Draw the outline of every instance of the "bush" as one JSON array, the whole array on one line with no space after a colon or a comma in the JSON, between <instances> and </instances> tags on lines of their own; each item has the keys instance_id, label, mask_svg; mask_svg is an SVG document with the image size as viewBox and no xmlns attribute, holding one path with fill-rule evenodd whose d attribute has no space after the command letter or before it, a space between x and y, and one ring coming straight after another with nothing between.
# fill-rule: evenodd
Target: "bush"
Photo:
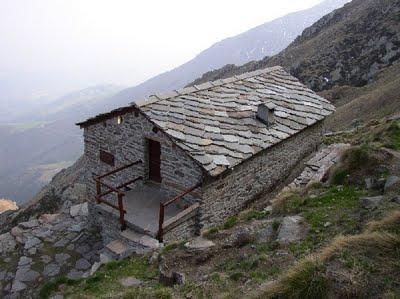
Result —
<instances>
[{"instance_id":1,"label":"bush","mask_svg":"<svg viewBox=\"0 0 400 299\"><path fill-rule=\"evenodd\" d=\"M331 182L332 180L332 184L337 185L342 185L345 183L347 176L348 178L348 172L345 170L340 168L336 168L338 169L335 169L332 175Z\"/></svg>"}]
</instances>

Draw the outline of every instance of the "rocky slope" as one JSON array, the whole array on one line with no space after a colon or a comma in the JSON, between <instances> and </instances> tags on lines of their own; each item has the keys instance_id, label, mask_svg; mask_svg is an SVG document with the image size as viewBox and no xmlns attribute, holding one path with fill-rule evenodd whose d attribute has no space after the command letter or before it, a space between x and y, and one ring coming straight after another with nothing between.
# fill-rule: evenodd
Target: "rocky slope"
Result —
<instances>
[{"instance_id":1,"label":"rocky slope","mask_svg":"<svg viewBox=\"0 0 400 299\"><path fill-rule=\"evenodd\" d=\"M0 214L0 233L8 231L14 226L23 221L27 221L32 218L36 218L45 213L54 213L63 208L67 208L73 204L77 204L87 200L85 182L87 175L85 168L85 162L83 158L79 158L71 167L63 170L54 176L50 183L41 189L39 193L35 195L32 199L15 211L7 211Z\"/></svg>"},{"instance_id":2,"label":"rocky slope","mask_svg":"<svg viewBox=\"0 0 400 299\"><path fill-rule=\"evenodd\" d=\"M371 82L379 70L391 65L400 58L400 0L354 0L353 1L327 15L304 31L298 38L283 51L273 57L267 58L238 67L229 66L206 74L201 78L192 83L196 84L213 79L234 75L268 66L281 65L288 69L292 74L300 79L315 91L325 90L337 85L363 86Z\"/></svg>"}]
</instances>

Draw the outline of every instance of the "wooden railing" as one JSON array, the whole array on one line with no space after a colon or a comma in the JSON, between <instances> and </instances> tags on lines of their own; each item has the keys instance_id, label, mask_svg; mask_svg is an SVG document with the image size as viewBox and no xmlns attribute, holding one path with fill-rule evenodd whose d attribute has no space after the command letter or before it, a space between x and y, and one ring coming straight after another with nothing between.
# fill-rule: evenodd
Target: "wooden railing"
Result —
<instances>
[{"instance_id":1,"label":"wooden railing","mask_svg":"<svg viewBox=\"0 0 400 299\"><path fill-rule=\"evenodd\" d=\"M133 162L124 166L120 167L100 176L94 177L96 184L96 201L98 204L102 203L110 207L119 211L120 218L121 230L125 230L126 226L125 217L126 211L123 204L123 199L126 193L120 190L121 189L139 180L144 178L140 176L119 185L115 187L110 185L101 180L103 179L135 165L142 163L142 160L137 161ZM118 204L116 205L108 201L105 196L110 194L114 192L117 196L118 201L117 202ZM102 193L102 186L106 187L108 190Z\"/></svg>"},{"instance_id":2,"label":"wooden railing","mask_svg":"<svg viewBox=\"0 0 400 299\"><path fill-rule=\"evenodd\" d=\"M179 200L196 189L201 186L201 183L198 183L198 184L184 191L184 192L177 196L163 203L160 203L159 218L159 227L158 231L157 238L161 243L163 240L164 230L165 218L164 220L165 214L165 208ZM179 221L179 218L177 218L176 221ZM187 208L190 209L190 208L191 207Z\"/></svg>"}]
</instances>

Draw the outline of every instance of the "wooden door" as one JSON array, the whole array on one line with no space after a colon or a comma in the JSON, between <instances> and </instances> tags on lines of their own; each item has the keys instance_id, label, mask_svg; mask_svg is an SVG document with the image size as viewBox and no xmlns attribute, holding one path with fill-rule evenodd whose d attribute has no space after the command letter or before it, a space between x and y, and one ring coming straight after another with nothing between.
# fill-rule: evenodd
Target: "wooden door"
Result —
<instances>
[{"instance_id":1,"label":"wooden door","mask_svg":"<svg viewBox=\"0 0 400 299\"><path fill-rule=\"evenodd\" d=\"M157 182L161 182L161 174L160 170L161 160L161 147L159 142L152 140L148 139L149 165L149 180Z\"/></svg>"}]
</instances>

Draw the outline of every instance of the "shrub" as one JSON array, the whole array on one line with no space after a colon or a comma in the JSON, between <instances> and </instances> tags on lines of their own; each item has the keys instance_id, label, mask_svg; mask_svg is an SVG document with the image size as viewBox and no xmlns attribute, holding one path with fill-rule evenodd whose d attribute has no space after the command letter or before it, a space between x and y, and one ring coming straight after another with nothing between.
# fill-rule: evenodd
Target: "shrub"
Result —
<instances>
[{"instance_id":1,"label":"shrub","mask_svg":"<svg viewBox=\"0 0 400 299\"><path fill-rule=\"evenodd\" d=\"M235 272L233 273L228 277L232 280L237 282L238 281L244 277L244 274L241 272Z\"/></svg>"},{"instance_id":2,"label":"shrub","mask_svg":"<svg viewBox=\"0 0 400 299\"><path fill-rule=\"evenodd\" d=\"M341 168L336 168L333 172L331 180L332 184L337 185L342 185L345 183L346 179L348 176L348 172L345 170Z\"/></svg>"}]
</instances>

